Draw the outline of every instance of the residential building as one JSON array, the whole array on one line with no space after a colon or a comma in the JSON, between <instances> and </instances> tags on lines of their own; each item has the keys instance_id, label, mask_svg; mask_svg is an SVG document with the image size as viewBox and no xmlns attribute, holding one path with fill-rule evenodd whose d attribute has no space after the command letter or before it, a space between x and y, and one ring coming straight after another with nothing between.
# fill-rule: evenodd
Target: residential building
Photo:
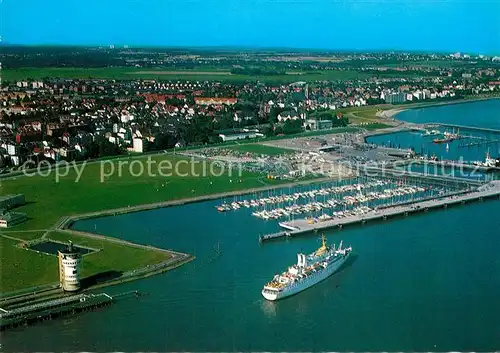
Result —
<instances>
[{"instance_id":1,"label":"residential building","mask_svg":"<svg viewBox=\"0 0 500 353\"><path fill-rule=\"evenodd\" d=\"M399 92L395 93L389 93L385 95L385 102L389 104L395 104L402 103L406 101L406 94L403 92Z\"/></svg>"}]
</instances>

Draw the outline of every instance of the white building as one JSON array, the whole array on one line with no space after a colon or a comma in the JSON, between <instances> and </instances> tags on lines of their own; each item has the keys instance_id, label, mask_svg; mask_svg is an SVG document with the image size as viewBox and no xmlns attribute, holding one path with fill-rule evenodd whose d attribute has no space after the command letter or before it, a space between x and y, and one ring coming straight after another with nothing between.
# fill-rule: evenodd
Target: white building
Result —
<instances>
[{"instance_id":1,"label":"white building","mask_svg":"<svg viewBox=\"0 0 500 353\"><path fill-rule=\"evenodd\" d=\"M7 153L12 156L15 155L16 155L17 149L15 145L9 144L6 147Z\"/></svg>"},{"instance_id":2,"label":"white building","mask_svg":"<svg viewBox=\"0 0 500 353\"><path fill-rule=\"evenodd\" d=\"M122 114L120 118L120 121L123 123L128 123L130 121L134 120L134 116L130 114Z\"/></svg>"},{"instance_id":3,"label":"white building","mask_svg":"<svg viewBox=\"0 0 500 353\"><path fill-rule=\"evenodd\" d=\"M20 164L20 160L19 156L11 156L11 160L13 165L15 166L19 166Z\"/></svg>"},{"instance_id":4,"label":"white building","mask_svg":"<svg viewBox=\"0 0 500 353\"><path fill-rule=\"evenodd\" d=\"M299 116L295 110L286 110L288 111L284 111L278 114L277 119L280 122L284 122L288 120L296 120L302 118L303 120L304 116Z\"/></svg>"},{"instance_id":5,"label":"white building","mask_svg":"<svg viewBox=\"0 0 500 353\"><path fill-rule=\"evenodd\" d=\"M259 137L264 137L264 135L256 130L243 129L240 131L238 131L226 133L220 133L219 136L224 142L229 141L233 141L243 139L251 139Z\"/></svg>"},{"instance_id":6,"label":"white building","mask_svg":"<svg viewBox=\"0 0 500 353\"><path fill-rule=\"evenodd\" d=\"M140 138L134 138L133 141L133 148L134 152L141 153L143 153L144 145L143 140Z\"/></svg>"},{"instance_id":7,"label":"white building","mask_svg":"<svg viewBox=\"0 0 500 353\"><path fill-rule=\"evenodd\" d=\"M61 288L65 291L76 291L80 289L80 268L81 256L79 252L73 248L72 242L70 243L66 250L58 251L59 259L60 283Z\"/></svg>"},{"instance_id":8,"label":"white building","mask_svg":"<svg viewBox=\"0 0 500 353\"><path fill-rule=\"evenodd\" d=\"M422 91L419 90L414 92L413 93L414 98L419 99L417 100L421 100L423 99L423 95Z\"/></svg>"}]
</instances>

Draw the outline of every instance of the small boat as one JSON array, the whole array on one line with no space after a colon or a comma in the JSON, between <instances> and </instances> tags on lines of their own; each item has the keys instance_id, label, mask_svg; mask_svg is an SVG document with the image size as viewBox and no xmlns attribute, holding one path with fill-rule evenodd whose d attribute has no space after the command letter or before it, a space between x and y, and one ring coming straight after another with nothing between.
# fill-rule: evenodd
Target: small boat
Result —
<instances>
[{"instance_id":1,"label":"small boat","mask_svg":"<svg viewBox=\"0 0 500 353\"><path fill-rule=\"evenodd\" d=\"M443 138L441 139L437 138L432 141L437 144L444 143L452 142L454 140L451 138Z\"/></svg>"}]
</instances>

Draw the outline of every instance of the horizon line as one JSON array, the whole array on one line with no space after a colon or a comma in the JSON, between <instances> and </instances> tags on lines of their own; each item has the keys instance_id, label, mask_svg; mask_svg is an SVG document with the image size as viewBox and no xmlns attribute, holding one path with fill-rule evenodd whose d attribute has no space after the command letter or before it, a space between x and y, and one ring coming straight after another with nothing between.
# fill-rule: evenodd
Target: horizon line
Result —
<instances>
[{"instance_id":1,"label":"horizon line","mask_svg":"<svg viewBox=\"0 0 500 353\"><path fill-rule=\"evenodd\" d=\"M425 54L448 55L457 53L477 56L481 55L490 56L495 56L499 54L490 52L486 53L479 53L472 51L445 51L437 51L422 49L374 49L354 49L342 48L344 49L322 48L317 47L315 48L280 46L272 47L268 46L228 45L205 45L201 46L197 45L141 45L117 44L110 43L108 44L98 44L46 43L18 43L0 42L0 47L54 47L69 48L73 47L80 48L104 48L114 50L125 49L163 49L208 50L212 49L242 51L275 51L284 50L301 52L306 51L336 53L394 53ZM114 49L109 47L114 45Z\"/></svg>"}]
</instances>

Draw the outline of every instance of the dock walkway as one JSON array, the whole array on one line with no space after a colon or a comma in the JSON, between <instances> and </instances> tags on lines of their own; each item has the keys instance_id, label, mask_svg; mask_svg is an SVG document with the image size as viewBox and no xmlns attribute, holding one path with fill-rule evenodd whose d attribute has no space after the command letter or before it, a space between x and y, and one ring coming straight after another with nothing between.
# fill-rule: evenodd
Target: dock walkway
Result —
<instances>
[{"instance_id":1,"label":"dock walkway","mask_svg":"<svg viewBox=\"0 0 500 353\"><path fill-rule=\"evenodd\" d=\"M264 241L284 237L292 237L319 230L335 228L343 228L344 226L356 224L363 224L369 221L382 220L401 215L407 215L419 212L423 212L437 208L445 208L451 205L458 204L500 196L500 181L493 181L480 187L472 192L440 198L391 207L384 208L370 211L366 213L344 217L316 223L312 223L307 219L300 219L289 222L282 223L282 227L289 229L293 227L297 230L290 230L264 235L260 237L260 241Z\"/></svg>"},{"instance_id":2,"label":"dock walkway","mask_svg":"<svg viewBox=\"0 0 500 353\"><path fill-rule=\"evenodd\" d=\"M487 132L488 132L500 134L500 130L499 129L470 126L454 124L440 123L426 123L425 126L428 127L432 127L441 126L451 128L476 131Z\"/></svg>"},{"instance_id":3,"label":"dock walkway","mask_svg":"<svg viewBox=\"0 0 500 353\"><path fill-rule=\"evenodd\" d=\"M427 163L431 165L441 166L445 167L463 169L473 170L485 172L496 171L500 171L500 167L490 167L478 165L475 165L471 163L464 163L456 161L449 161L445 160L439 161L427 160L423 161L419 160L414 160L420 164L425 164Z\"/></svg>"},{"instance_id":4,"label":"dock walkway","mask_svg":"<svg viewBox=\"0 0 500 353\"><path fill-rule=\"evenodd\" d=\"M121 298L129 296L133 296L137 297L141 295L136 289L111 296L106 293L92 294L84 294L68 295L63 298L47 300L40 302L12 308L8 307L0 308L0 331L8 329L37 323L42 321L49 320L62 316L73 315L80 312L87 311L113 304L117 298Z\"/></svg>"}]
</instances>

